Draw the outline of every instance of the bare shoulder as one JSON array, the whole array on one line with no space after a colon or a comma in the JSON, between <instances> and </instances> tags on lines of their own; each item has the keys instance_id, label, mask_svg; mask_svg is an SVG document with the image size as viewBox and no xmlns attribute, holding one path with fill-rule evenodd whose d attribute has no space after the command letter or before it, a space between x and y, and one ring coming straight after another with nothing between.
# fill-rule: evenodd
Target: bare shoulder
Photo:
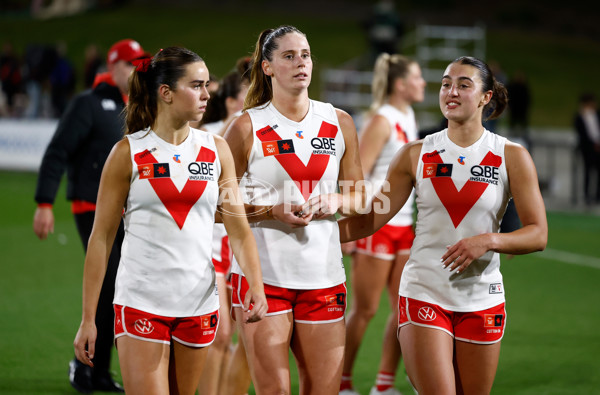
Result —
<instances>
[{"instance_id":1,"label":"bare shoulder","mask_svg":"<svg viewBox=\"0 0 600 395\"><path fill-rule=\"evenodd\" d=\"M125 159L129 160L131 153L129 141L129 139L125 138L123 138L114 145L111 151L110 156L115 157L115 159Z\"/></svg>"},{"instance_id":2,"label":"bare shoulder","mask_svg":"<svg viewBox=\"0 0 600 395\"><path fill-rule=\"evenodd\" d=\"M517 163L523 163L523 161L531 161L531 157L527 149L520 144L507 140L505 147L505 152L506 162L507 166Z\"/></svg>"},{"instance_id":3,"label":"bare shoulder","mask_svg":"<svg viewBox=\"0 0 600 395\"><path fill-rule=\"evenodd\" d=\"M224 155L231 156L231 152L228 144L224 138L218 135L213 135L213 136L218 153L220 156Z\"/></svg>"},{"instance_id":4,"label":"bare shoulder","mask_svg":"<svg viewBox=\"0 0 600 395\"><path fill-rule=\"evenodd\" d=\"M336 114L339 122L342 129L353 128L355 128L354 120L353 119L346 111L336 108Z\"/></svg>"},{"instance_id":5,"label":"bare shoulder","mask_svg":"<svg viewBox=\"0 0 600 395\"><path fill-rule=\"evenodd\" d=\"M224 134L224 137L227 139L232 134L239 138L241 136L243 137L251 133L252 129L252 122L250 116L246 111L243 114L236 118L231 121Z\"/></svg>"}]
</instances>

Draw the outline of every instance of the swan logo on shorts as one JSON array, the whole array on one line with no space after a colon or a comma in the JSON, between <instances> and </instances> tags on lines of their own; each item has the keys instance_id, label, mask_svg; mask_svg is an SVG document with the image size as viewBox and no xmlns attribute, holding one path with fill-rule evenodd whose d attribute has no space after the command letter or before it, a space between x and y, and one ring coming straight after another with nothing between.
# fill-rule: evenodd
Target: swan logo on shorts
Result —
<instances>
[{"instance_id":1,"label":"swan logo on shorts","mask_svg":"<svg viewBox=\"0 0 600 395\"><path fill-rule=\"evenodd\" d=\"M501 327L503 324L503 315L501 314L485 314L484 317L484 327Z\"/></svg>"},{"instance_id":2,"label":"swan logo on shorts","mask_svg":"<svg viewBox=\"0 0 600 395\"><path fill-rule=\"evenodd\" d=\"M216 314L212 314L212 315L201 316L201 329L205 329L214 328L217 324L218 320Z\"/></svg>"},{"instance_id":3,"label":"swan logo on shorts","mask_svg":"<svg viewBox=\"0 0 600 395\"><path fill-rule=\"evenodd\" d=\"M139 319L135 321L134 326L135 330L140 333L145 335L149 334L153 332L154 328L151 322L147 319L143 318L144 319Z\"/></svg>"},{"instance_id":4,"label":"swan logo on shorts","mask_svg":"<svg viewBox=\"0 0 600 395\"><path fill-rule=\"evenodd\" d=\"M436 314L434 310L430 307L426 306L425 307L421 307L418 312L418 317L423 321L432 321L436 319Z\"/></svg>"}]
</instances>

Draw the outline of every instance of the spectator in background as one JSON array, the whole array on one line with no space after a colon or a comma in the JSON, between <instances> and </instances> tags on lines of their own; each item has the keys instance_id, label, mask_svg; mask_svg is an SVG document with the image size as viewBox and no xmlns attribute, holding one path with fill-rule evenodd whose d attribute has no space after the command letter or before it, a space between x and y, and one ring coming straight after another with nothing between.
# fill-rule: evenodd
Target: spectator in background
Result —
<instances>
[{"instance_id":1,"label":"spectator in background","mask_svg":"<svg viewBox=\"0 0 600 395\"><path fill-rule=\"evenodd\" d=\"M529 133L529 116L531 105L531 97L529 85L525 73L521 70L517 70L508 82L506 86L509 98L508 107L510 133L513 138L518 138L522 139L524 144L528 150L531 150L531 143Z\"/></svg>"},{"instance_id":2,"label":"spectator in background","mask_svg":"<svg viewBox=\"0 0 600 395\"><path fill-rule=\"evenodd\" d=\"M25 118L37 118L43 115L49 115L43 106L43 100L48 88L50 75L55 66L57 54L55 48L49 46L38 44L31 44L27 46L24 57L24 66L25 88L29 101L25 113Z\"/></svg>"},{"instance_id":3,"label":"spectator in background","mask_svg":"<svg viewBox=\"0 0 600 395\"><path fill-rule=\"evenodd\" d=\"M20 67L21 67L20 60L14 51L13 44L7 41L3 45L2 52L0 55L0 82L2 87L2 91L6 98L7 112L9 116L15 116L15 97L20 90L22 81Z\"/></svg>"},{"instance_id":4,"label":"spectator in background","mask_svg":"<svg viewBox=\"0 0 600 395\"><path fill-rule=\"evenodd\" d=\"M102 169L113 145L123 138L125 123L122 114L127 99L128 79L134 68L131 62L139 58L149 56L135 40L126 39L115 43L108 52L108 72L97 76L97 81L93 89L81 93L72 100L60 120L54 135L44 155L39 172L35 199L37 206L34 216L33 228L36 235L43 241L54 231L54 219L52 207L63 174L66 168L68 177L67 198L72 201L72 210L80 237L86 252L95 216L96 202ZM114 319L113 300L115 279L120 259L121 245L124 235L122 222L117 232L110 256L96 314L97 337L93 368L73 359L70 363L69 379L74 388L83 393L95 391L123 392L121 386L113 381L109 371L114 335L113 323Z\"/></svg>"},{"instance_id":5,"label":"spectator in background","mask_svg":"<svg viewBox=\"0 0 600 395\"><path fill-rule=\"evenodd\" d=\"M91 44L86 47L85 51L84 72L84 86L86 89L92 87L94 81L97 73L99 72L103 64L102 58L99 54L98 48L96 44Z\"/></svg>"},{"instance_id":6,"label":"spectator in background","mask_svg":"<svg viewBox=\"0 0 600 395\"><path fill-rule=\"evenodd\" d=\"M66 55L67 53L67 47L66 42L62 41L57 44L56 49L57 57L52 71L50 75L50 79L51 100L53 111L53 116L57 118L61 117L65 109L75 90L76 79L75 70L72 64Z\"/></svg>"},{"instance_id":7,"label":"spectator in background","mask_svg":"<svg viewBox=\"0 0 600 395\"><path fill-rule=\"evenodd\" d=\"M577 148L581 151L584 163L584 195L585 203L589 205L600 203L600 113L597 106L596 96L593 93L587 92L581 95L579 101L579 110L574 119L574 125L578 138L578 144ZM591 190L592 180L595 175L595 192Z\"/></svg>"}]
</instances>

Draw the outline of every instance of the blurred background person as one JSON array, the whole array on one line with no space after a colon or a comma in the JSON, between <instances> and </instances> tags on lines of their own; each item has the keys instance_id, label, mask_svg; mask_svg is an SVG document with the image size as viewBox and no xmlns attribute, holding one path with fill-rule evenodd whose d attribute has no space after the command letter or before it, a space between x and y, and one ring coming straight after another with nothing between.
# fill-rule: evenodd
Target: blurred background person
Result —
<instances>
[{"instance_id":1,"label":"blurred background person","mask_svg":"<svg viewBox=\"0 0 600 395\"><path fill-rule=\"evenodd\" d=\"M98 75L93 89L82 92L71 101L59 122L53 137L45 151L39 171L35 199L38 205L34 215L33 226L35 234L43 241L54 231L54 218L52 207L63 173L67 171L67 199L72 201L71 208L83 246L86 252L95 216L96 202L102 169L113 145L124 137L125 122L122 113L128 98L128 78L134 68L132 61L149 56L137 41L126 39L114 43L107 55L108 72ZM98 332L93 369L74 358L70 363L69 378L72 387L83 393L97 391L123 392L121 386L113 380L109 371L111 355L114 339L114 313L113 306L114 284L119 262L124 230L121 222L111 251L96 313L96 325Z\"/></svg>"},{"instance_id":2,"label":"blurred background person","mask_svg":"<svg viewBox=\"0 0 600 395\"><path fill-rule=\"evenodd\" d=\"M49 88L50 84L49 79L55 65L57 56L55 48L50 46L34 43L30 43L26 48L24 56L24 81L28 102L24 115L27 118L51 117L51 112L49 95Z\"/></svg>"},{"instance_id":3,"label":"blurred background person","mask_svg":"<svg viewBox=\"0 0 600 395\"><path fill-rule=\"evenodd\" d=\"M76 72L74 67L71 62L67 57L67 43L61 40L56 46L56 58L55 63L49 78L52 109L52 117L57 118L61 117L65 109L75 90L76 80Z\"/></svg>"},{"instance_id":4,"label":"blurred background person","mask_svg":"<svg viewBox=\"0 0 600 395\"><path fill-rule=\"evenodd\" d=\"M0 83L6 102L6 111L7 115L12 117L17 115L16 104L16 97L22 88L21 59L17 55L11 42L5 41L2 48L2 53L0 53Z\"/></svg>"},{"instance_id":5,"label":"blurred background person","mask_svg":"<svg viewBox=\"0 0 600 395\"><path fill-rule=\"evenodd\" d=\"M529 119L531 107L531 94L529 85L526 74L523 70L516 70L506 84L506 88L509 96L508 109L509 130L511 137L531 151L531 142L529 126Z\"/></svg>"},{"instance_id":6,"label":"blurred background person","mask_svg":"<svg viewBox=\"0 0 600 395\"><path fill-rule=\"evenodd\" d=\"M346 342L344 364L340 394L357 394L352 387L352 371L359 348L368 325L377 312L382 291L386 288L391 307L398 304L398 290L401 274L409 255L414 238L413 223L413 210L414 198L411 196L399 213L373 235L357 241L352 260L352 280L353 290L350 310L346 317ZM371 108L371 117L359 134L359 150L364 176L370 183L369 188L374 195L384 182L389 166L398 150L407 143L418 139L418 129L412 104L424 100L426 83L417 62L401 55L384 53L379 55L375 65L372 86L373 102ZM385 326L379 370L371 394L399 394L393 386L401 355L400 346L397 339L397 310L393 308Z\"/></svg>"},{"instance_id":7,"label":"blurred background person","mask_svg":"<svg viewBox=\"0 0 600 395\"><path fill-rule=\"evenodd\" d=\"M583 191L584 201L586 205L600 204L600 113L597 104L596 96L590 92L581 93L579 100L579 109L574 119L574 125L578 139L577 148L583 159L583 163L584 167L583 172L584 176Z\"/></svg>"},{"instance_id":8,"label":"blurred background person","mask_svg":"<svg viewBox=\"0 0 600 395\"><path fill-rule=\"evenodd\" d=\"M94 81L96 76L100 71L104 63L98 49L97 45L92 43L88 45L85 49L84 67L83 74L84 82L84 86L86 89L92 87Z\"/></svg>"}]
</instances>

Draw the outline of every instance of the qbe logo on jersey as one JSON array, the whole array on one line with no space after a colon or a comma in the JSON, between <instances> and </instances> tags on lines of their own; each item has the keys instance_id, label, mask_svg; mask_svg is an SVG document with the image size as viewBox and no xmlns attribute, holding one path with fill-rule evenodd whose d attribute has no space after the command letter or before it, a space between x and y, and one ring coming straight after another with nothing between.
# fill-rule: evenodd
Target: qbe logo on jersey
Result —
<instances>
[{"instance_id":1,"label":"qbe logo on jersey","mask_svg":"<svg viewBox=\"0 0 600 395\"><path fill-rule=\"evenodd\" d=\"M335 142L335 138L329 137L316 137L311 139L311 145L313 149L312 155L336 155Z\"/></svg>"},{"instance_id":2,"label":"qbe logo on jersey","mask_svg":"<svg viewBox=\"0 0 600 395\"><path fill-rule=\"evenodd\" d=\"M214 162L191 162L188 166L188 172L190 173L189 180L198 181L215 181L214 172Z\"/></svg>"}]
</instances>

